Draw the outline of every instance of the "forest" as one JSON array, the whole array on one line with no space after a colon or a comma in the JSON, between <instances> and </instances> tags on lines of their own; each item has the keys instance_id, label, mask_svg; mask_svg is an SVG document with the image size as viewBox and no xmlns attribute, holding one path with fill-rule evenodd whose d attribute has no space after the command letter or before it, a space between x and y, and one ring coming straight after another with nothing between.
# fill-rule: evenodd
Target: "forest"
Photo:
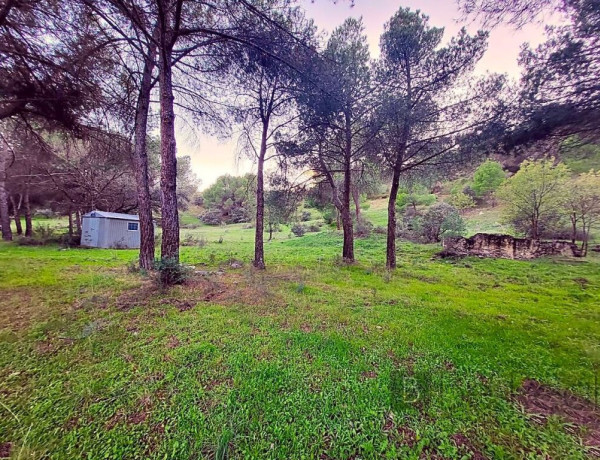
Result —
<instances>
[{"instance_id":1,"label":"forest","mask_svg":"<svg viewBox=\"0 0 600 460\"><path fill-rule=\"evenodd\" d=\"M390 9L364 0L0 0L0 458L152 458L413 459L592 458L600 457L600 408L598 401L600 362L600 0L450 0L444 6L459 15L443 24L433 21L432 3L393 1L395 12L380 23L381 33L373 38L369 10ZM539 26L539 42L521 44L517 73L483 71L498 34L518 34ZM250 167L234 168L208 182L201 180L219 152L188 153L187 139L200 135L236 146L231 158ZM318 10L347 12L348 18L326 31L312 15ZM122 221L123 235L102 246L94 232L116 232Z\"/></svg>"}]
</instances>

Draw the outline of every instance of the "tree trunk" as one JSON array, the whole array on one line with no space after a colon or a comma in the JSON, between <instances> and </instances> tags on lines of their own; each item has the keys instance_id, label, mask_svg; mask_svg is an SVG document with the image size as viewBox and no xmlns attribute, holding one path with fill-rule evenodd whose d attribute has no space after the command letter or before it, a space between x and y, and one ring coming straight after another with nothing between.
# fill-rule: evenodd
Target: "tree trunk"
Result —
<instances>
[{"instance_id":1,"label":"tree trunk","mask_svg":"<svg viewBox=\"0 0 600 460\"><path fill-rule=\"evenodd\" d=\"M397 265L396 260L396 204L400 175L399 169L396 169L393 174L392 184L388 204L388 221L387 232L386 255L386 267L389 269L395 269Z\"/></svg>"},{"instance_id":2,"label":"tree trunk","mask_svg":"<svg viewBox=\"0 0 600 460\"><path fill-rule=\"evenodd\" d=\"M583 233L582 250L582 255L583 257L587 257L588 248L588 244L590 228L590 224L588 224L586 228L586 222L584 217L582 220Z\"/></svg>"},{"instance_id":3,"label":"tree trunk","mask_svg":"<svg viewBox=\"0 0 600 460\"><path fill-rule=\"evenodd\" d=\"M350 114L346 113L345 117L346 121L345 165L344 176L344 186L342 200L341 216L344 238L342 259L347 263L352 263L355 261L354 252L354 245L353 224L350 211L351 191L352 182L351 177L352 147L351 118Z\"/></svg>"},{"instance_id":4,"label":"tree trunk","mask_svg":"<svg viewBox=\"0 0 600 460\"><path fill-rule=\"evenodd\" d=\"M82 233L82 232L81 211L78 209L76 209L75 214L76 234L80 237Z\"/></svg>"},{"instance_id":5,"label":"tree trunk","mask_svg":"<svg viewBox=\"0 0 600 460\"><path fill-rule=\"evenodd\" d=\"M10 201L12 205L13 210L13 214L17 235L22 235L23 233L22 224L21 220L20 209L22 201L22 197L19 198L19 202L17 203L12 195L10 195Z\"/></svg>"},{"instance_id":6,"label":"tree trunk","mask_svg":"<svg viewBox=\"0 0 600 460\"><path fill-rule=\"evenodd\" d=\"M33 237L33 233L31 211L29 195L30 195L30 186L28 182L25 191L23 201L25 213L25 237Z\"/></svg>"},{"instance_id":7,"label":"tree trunk","mask_svg":"<svg viewBox=\"0 0 600 460\"><path fill-rule=\"evenodd\" d=\"M179 262L179 224L176 187L177 177L177 169L174 102L172 79L172 47L171 14L167 13L165 22L167 30L163 30L161 34L160 65L159 83L160 87L160 105L161 121L160 125L161 145L161 198L162 232L161 259Z\"/></svg>"},{"instance_id":8,"label":"tree trunk","mask_svg":"<svg viewBox=\"0 0 600 460\"><path fill-rule=\"evenodd\" d=\"M261 142L258 161L257 180L256 203L256 217L255 240L255 250L253 266L259 269L265 269L264 254L264 244L263 240L264 236L264 164L267 147L268 119L263 121L263 128L261 138Z\"/></svg>"},{"instance_id":9,"label":"tree trunk","mask_svg":"<svg viewBox=\"0 0 600 460\"><path fill-rule=\"evenodd\" d=\"M272 223L270 223L268 224L269 232L269 241L273 240L272 239L273 233L273 227Z\"/></svg>"},{"instance_id":10,"label":"tree trunk","mask_svg":"<svg viewBox=\"0 0 600 460\"><path fill-rule=\"evenodd\" d=\"M6 241L12 240L12 235L8 202L8 195L6 187L6 183L8 163L8 151L5 142L0 142L0 223L2 230L2 239Z\"/></svg>"},{"instance_id":11,"label":"tree trunk","mask_svg":"<svg viewBox=\"0 0 600 460\"><path fill-rule=\"evenodd\" d=\"M360 211L361 213L360 204L360 194L358 189L355 185L355 187L352 187L352 195L355 207L355 213L357 222L358 221L360 220Z\"/></svg>"},{"instance_id":12,"label":"tree trunk","mask_svg":"<svg viewBox=\"0 0 600 460\"><path fill-rule=\"evenodd\" d=\"M71 241L73 237L73 214L71 208L69 208L68 213L68 229L69 241Z\"/></svg>"},{"instance_id":13,"label":"tree trunk","mask_svg":"<svg viewBox=\"0 0 600 460\"><path fill-rule=\"evenodd\" d=\"M135 176L137 188L137 199L140 235L140 247L139 260L140 268L150 270L154 268L155 251L154 230L149 182L147 144L147 131L148 117L152 84L152 77L156 52L156 46L152 43L148 50L148 55L145 60L137 103L135 120L134 155Z\"/></svg>"},{"instance_id":14,"label":"tree trunk","mask_svg":"<svg viewBox=\"0 0 600 460\"><path fill-rule=\"evenodd\" d=\"M572 213L570 219L571 217L572 229L572 244L575 244L576 242L577 233L576 220L576 214L574 213Z\"/></svg>"}]
</instances>

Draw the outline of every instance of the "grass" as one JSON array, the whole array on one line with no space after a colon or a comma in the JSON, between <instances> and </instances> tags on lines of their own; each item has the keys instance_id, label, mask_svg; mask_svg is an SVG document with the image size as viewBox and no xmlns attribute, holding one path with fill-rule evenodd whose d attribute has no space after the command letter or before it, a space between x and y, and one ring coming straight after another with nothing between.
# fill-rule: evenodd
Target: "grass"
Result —
<instances>
[{"instance_id":1,"label":"grass","mask_svg":"<svg viewBox=\"0 0 600 460\"><path fill-rule=\"evenodd\" d=\"M508 226L503 224L501 219L502 209L500 206L489 208L476 208L465 211L463 217L467 227L466 235L471 236L477 233L513 234L512 229Z\"/></svg>"},{"instance_id":2,"label":"grass","mask_svg":"<svg viewBox=\"0 0 600 460\"><path fill-rule=\"evenodd\" d=\"M596 255L585 260L543 259L529 262L485 259L431 260L438 246L400 244L399 269L392 273L383 268L385 240L379 235L356 242L357 265L340 265L341 234L326 231L297 238L279 237L266 244L267 272L250 269L253 230L236 227L189 229L206 236L206 246L182 248L182 261L214 274L194 277L188 284L165 291L156 290L147 276L127 269L137 252L126 250L65 250L0 244L0 446L10 446L12 458L174 458L334 458L468 458L475 450L493 458L585 458L587 454L576 436L569 435L558 418L543 424L533 423L514 401L515 391L526 377L593 399L600 358L600 260ZM469 447L451 440L460 434L469 439ZM232 258L245 262L241 270L230 267ZM226 231L222 244L215 238Z\"/></svg>"},{"instance_id":3,"label":"grass","mask_svg":"<svg viewBox=\"0 0 600 460\"><path fill-rule=\"evenodd\" d=\"M592 169L597 171L600 170L600 146L593 144L589 144L571 148L565 148L561 155L563 161L573 173L579 174L588 172Z\"/></svg>"}]
</instances>

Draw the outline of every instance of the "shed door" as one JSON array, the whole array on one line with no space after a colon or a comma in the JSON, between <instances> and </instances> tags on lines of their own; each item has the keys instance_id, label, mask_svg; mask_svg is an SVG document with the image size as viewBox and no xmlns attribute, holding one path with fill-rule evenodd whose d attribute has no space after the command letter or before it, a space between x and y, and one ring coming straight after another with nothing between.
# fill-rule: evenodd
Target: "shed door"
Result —
<instances>
[{"instance_id":1,"label":"shed door","mask_svg":"<svg viewBox=\"0 0 600 460\"><path fill-rule=\"evenodd\" d=\"M98 247L99 222L100 220L99 218L85 217L83 219L82 230L81 243L83 246L94 247Z\"/></svg>"}]
</instances>

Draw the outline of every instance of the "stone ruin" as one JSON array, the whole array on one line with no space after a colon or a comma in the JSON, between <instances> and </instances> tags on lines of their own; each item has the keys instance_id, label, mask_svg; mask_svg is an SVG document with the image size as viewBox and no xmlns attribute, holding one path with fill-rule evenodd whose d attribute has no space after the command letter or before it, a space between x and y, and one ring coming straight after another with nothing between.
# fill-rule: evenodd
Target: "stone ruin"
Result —
<instances>
[{"instance_id":1,"label":"stone ruin","mask_svg":"<svg viewBox=\"0 0 600 460\"><path fill-rule=\"evenodd\" d=\"M439 255L443 257L454 256L474 256L511 259L533 259L546 256L553 256L582 257L582 253L576 244L566 241L544 241L528 238L518 238L508 235L503 235L479 233L469 238L459 237L448 237L443 240L444 251Z\"/></svg>"}]
</instances>

